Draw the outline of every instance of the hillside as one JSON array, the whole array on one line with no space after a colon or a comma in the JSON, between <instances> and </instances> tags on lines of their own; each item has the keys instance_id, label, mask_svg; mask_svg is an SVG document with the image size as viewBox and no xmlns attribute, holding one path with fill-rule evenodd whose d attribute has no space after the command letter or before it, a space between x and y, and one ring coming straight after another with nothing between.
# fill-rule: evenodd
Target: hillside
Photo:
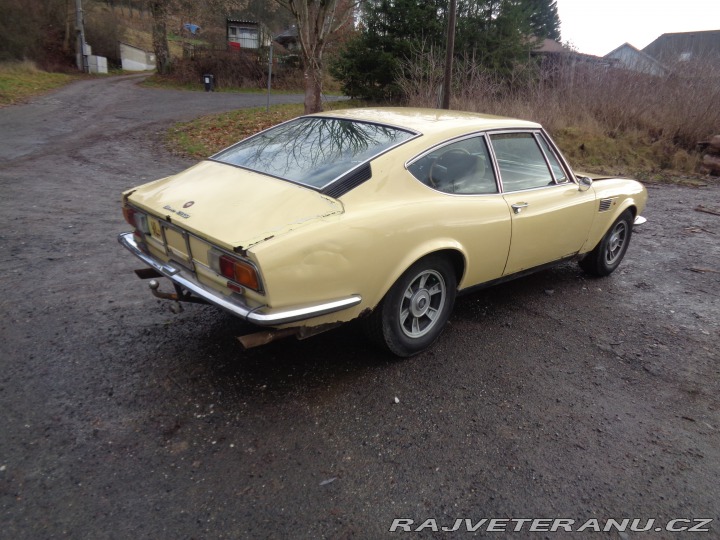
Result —
<instances>
[{"instance_id":1,"label":"hillside","mask_svg":"<svg viewBox=\"0 0 720 540\"><path fill-rule=\"evenodd\" d=\"M125 37L124 42L137 47L147 50L153 50L152 35L152 19L149 12L144 11L139 14L135 12L134 16L129 16L126 9L124 16L121 13L118 19ZM171 57L182 57L184 43L198 44L199 43L205 43L188 35L182 35L189 32L183 30L183 23L181 18L177 17L170 17L168 24L168 44L170 48ZM115 8L116 13L119 10Z\"/></svg>"}]
</instances>

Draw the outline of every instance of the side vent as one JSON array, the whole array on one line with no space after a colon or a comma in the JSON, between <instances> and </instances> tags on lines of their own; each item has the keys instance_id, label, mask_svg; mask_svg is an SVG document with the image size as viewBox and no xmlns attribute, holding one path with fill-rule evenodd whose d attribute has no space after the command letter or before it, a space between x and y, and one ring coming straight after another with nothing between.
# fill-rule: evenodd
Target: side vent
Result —
<instances>
[{"instance_id":1,"label":"side vent","mask_svg":"<svg viewBox=\"0 0 720 540\"><path fill-rule=\"evenodd\" d=\"M333 198L337 198L368 180L372 177L372 171L369 162L352 171L331 184L320 192Z\"/></svg>"},{"instance_id":2,"label":"side vent","mask_svg":"<svg viewBox=\"0 0 720 540\"><path fill-rule=\"evenodd\" d=\"M599 212L604 212L610 210L614 203L614 199L612 198L608 198L606 199L601 199L599 203Z\"/></svg>"}]
</instances>

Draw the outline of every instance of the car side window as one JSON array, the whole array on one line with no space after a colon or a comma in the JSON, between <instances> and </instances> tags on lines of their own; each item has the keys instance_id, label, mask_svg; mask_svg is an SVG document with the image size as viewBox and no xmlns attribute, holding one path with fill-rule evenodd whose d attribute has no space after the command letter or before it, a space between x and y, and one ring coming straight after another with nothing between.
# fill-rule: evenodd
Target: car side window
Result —
<instances>
[{"instance_id":1,"label":"car side window","mask_svg":"<svg viewBox=\"0 0 720 540\"><path fill-rule=\"evenodd\" d=\"M490 136L499 168L504 191L509 192L537 188L555 184L554 179L536 139L532 133L503 133Z\"/></svg>"},{"instance_id":2,"label":"car side window","mask_svg":"<svg viewBox=\"0 0 720 540\"><path fill-rule=\"evenodd\" d=\"M558 183L564 183L568 181L567 176L558 159L546 140L542 135L538 134L537 137L550 165L556 181Z\"/></svg>"},{"instance_id":3,"label":"car side window","mask_svg":"<svg viewBox=\"0 0 720 540\"><path fill-rule=\"evenodd\" d=\"M497 193L498 189L486 142L484 136L478 136L465 139L446 145L431 152L414 162L408 168L409 172L425 184L441 192L460 194L488 194Z\"/></svg>"}]
</instances>

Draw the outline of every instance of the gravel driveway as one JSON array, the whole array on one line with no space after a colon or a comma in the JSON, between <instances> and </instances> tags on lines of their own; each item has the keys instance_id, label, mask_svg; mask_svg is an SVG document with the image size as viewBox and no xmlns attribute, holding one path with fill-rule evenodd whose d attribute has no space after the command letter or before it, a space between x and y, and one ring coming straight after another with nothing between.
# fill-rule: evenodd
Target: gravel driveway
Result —
<instances>
[{"instance_id":1,"label":"gravel driveway","mask_svg":"<svg viewBox=\"0 0 720 540\"><path fill-rule=\"evenodd\" d=\"M212 307L190 305L176 316L131 273L140 264L115 241L126 228L119 210L122 189L179 171L191 164L164 151L159 138L172 122L234 108L265 105L265 96L194 93L140 88L133 77L81 81L30 103L0 110L0 412L0 537L16 539L377 538L404 536L389 532L395 519L418 532L407 537L469 537L467 530L486 517L505 521L505 532L487 532L485 524L474 534L495 538L673 538L698 536L664 530L669 519L713 519L702 538L720 538L720 216L695 209L720 207L719 183L700 188L649 186L648 224L636 230L627 257L617 272L607 279L588 279L572 263L459 299L448 328L432 351L407 360L392 359L370 347L354 324L304 341L286 340L246 352L234 338L245 331L241 322ZM520 518L575 520L575 529L592 519L638 519L638 529L654 518L650 532L559 532L530 532L531 521L512 533ZM302 102L302 96L280 96L286 101Z\"/></svg>"}]
</instances>

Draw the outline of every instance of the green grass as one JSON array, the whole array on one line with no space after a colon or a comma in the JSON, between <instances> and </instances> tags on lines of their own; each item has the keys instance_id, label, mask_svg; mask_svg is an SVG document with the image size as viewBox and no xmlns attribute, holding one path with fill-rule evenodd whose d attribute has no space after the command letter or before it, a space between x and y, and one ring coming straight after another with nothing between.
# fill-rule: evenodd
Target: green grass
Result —
<instances>
[{"instance_id":1,"label":"green grass","mask_svg":"<svg viewBox=\"0 0 720 540\"><path fill-rule=\"evenodd\" d=\"M185 43L198 46L203 46L208 45L208 42L204 40L196 38L191 38L180 36L170 31L167 36L168 41L176 42Z\"/></svg>"},{"instance_id":2,"label":"green grass","mask_svg":"<svg viewBox=\"0 0 720 540\"><path fill-rule=\"evenodd\" d=\"M32 97L62 86L80 77L80 76L57 73L50 73L39 70L32 62L14 62L0 64L0 107L23 102Z\"/></svg>"},{"instance_id":3,"label":"green grass","mask_svg":"<svg viewBox=\"0 0 720 540\"><path fill-rule=\"evenodd\" d=\"M269 127L304 114L303 104L285 104L271 106L269 112L263 107L247 109L242 109L230 112L205 116L193 121L175 124L167 133L166 141L170 149L177 153L198 159L203 159L236 142ZM355 101L325 102L325 110L333 110L357 107L362 105Z\"/></svg>"}]
</instances>

